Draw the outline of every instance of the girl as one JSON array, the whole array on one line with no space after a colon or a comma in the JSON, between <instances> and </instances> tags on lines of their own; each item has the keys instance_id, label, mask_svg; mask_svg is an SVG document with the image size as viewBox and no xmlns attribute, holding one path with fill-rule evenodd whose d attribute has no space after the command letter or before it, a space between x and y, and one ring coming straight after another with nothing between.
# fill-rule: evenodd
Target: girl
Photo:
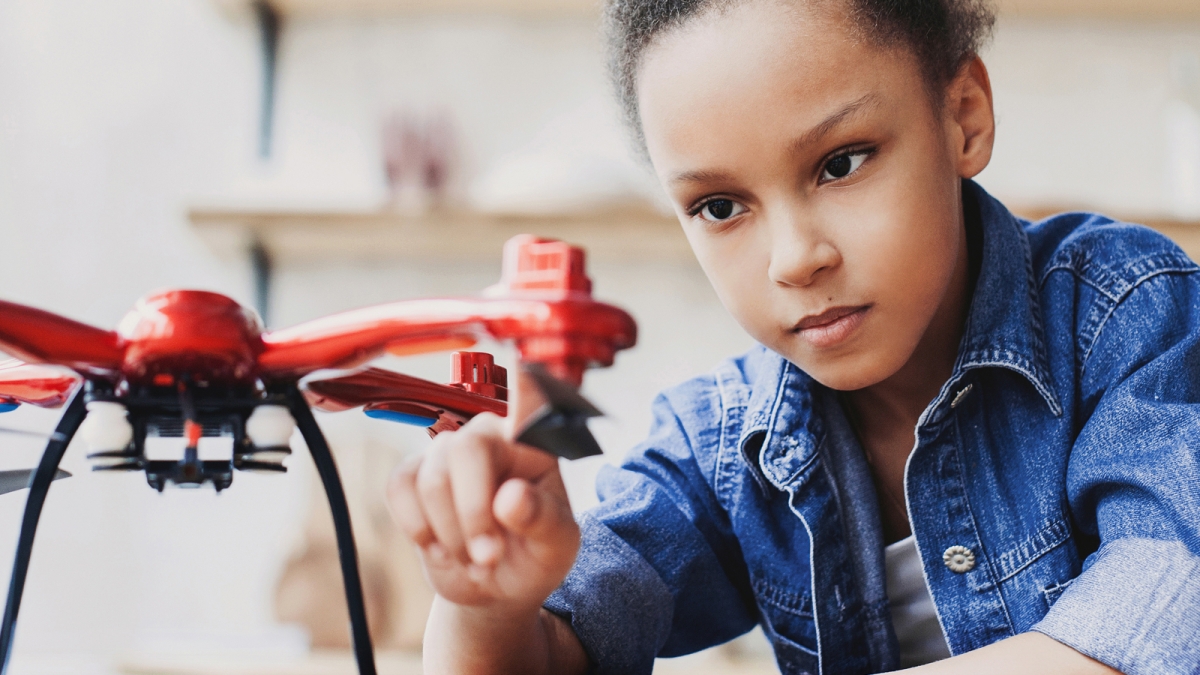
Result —
<instances>
[{"instance_id":1,"label":"girl","mask_svg":"<svg viewBox=\"0 0 1200 675\"><path fill-rule=\"evenodd\" d=\"M440 673L650 673L654 657L687 654L763 626L784 673L875 673L913 664L925 673L1190 673L1200 671L1200 459L1194 439L1200 430L1200 274L1175 245L1147 230L1083 213L1033 223L1018 220L971 180L990 160L995 122L987 70L976 54L993 17L977 0L610 0L607 13L617 87L637 137L672 200L690 243L725 306L762 347L658 397L651 437L597 481L602 503L575 524L553 458L508 441L499 419L480 417L398 470L389 492L393 514L421 549L428 577L439 594L425 636L425 670Z\"/></svg>"}]
</instances>

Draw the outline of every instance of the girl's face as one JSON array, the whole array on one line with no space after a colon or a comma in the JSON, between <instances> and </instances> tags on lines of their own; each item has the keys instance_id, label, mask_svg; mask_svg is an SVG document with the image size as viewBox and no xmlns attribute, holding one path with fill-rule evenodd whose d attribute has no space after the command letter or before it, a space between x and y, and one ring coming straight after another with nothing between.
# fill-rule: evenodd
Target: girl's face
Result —
<instances>
[{"instance_id":1,"label":"girl's face","mask_svg":"<svg viewBox=\"0 0 1200 675\"><path fill-rule=\"evenodd\" d=\"M934 107L917 61L907 50L883 50L863 38L835 11L810 8L811 3L751 0L728 9L709 12L665 34L645 53L638 77L638 101L648 152L699 260L725 306L755 339L784 356L823 384L842 391L877 385L929 351L929 343L948 343L955 350L966 303L966 252L959 179L977 174L990 158L992 127L990 92L981 62L973 61L947 89L944 109ZM818 3L834 9L841 3Z\"/></svg>"}]
</instances>

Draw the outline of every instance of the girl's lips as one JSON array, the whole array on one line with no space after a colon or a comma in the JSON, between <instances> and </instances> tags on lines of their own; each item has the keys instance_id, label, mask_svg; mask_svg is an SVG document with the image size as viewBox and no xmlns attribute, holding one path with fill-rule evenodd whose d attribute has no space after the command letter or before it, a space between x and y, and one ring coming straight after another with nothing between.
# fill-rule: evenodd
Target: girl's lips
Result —
<instances>
[{"instance_id":1,"label":"girl's lips","mask_svg":"<svg viewBox=\"0 0 1200 675\"><path fill-rule=\"evenodd\" d=\"M819 349L832 347L848 338L864 319L870 305L853 307L835 307L816 315L806 317L797 324L793 330L798 335L807 341L814 347Z\"/></svg>"}]
</instances>

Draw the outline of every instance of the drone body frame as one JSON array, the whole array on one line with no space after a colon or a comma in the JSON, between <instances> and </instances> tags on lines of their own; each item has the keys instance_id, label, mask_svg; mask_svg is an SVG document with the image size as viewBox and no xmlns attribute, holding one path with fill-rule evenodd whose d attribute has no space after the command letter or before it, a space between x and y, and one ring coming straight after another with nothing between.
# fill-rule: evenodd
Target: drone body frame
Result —
<instances>
[{"instance_id":1,"label":"drone body frame","mask_svg":"<svg viewBox=\"0 0 1200 675\"><path fill-rule=\"evenodd\" d=\"M375 673L349 512L331 451L313 415L312 407L333 411L363 406L368 415L427 426L431 435L456 428L480 412L506 413L506 374L486 353L455 353L454 382L447 386L373 367L328 379L301 380L320 369L356 369L387 352L409 354L468 347L483 337L514 344L522 363L533 364L542 382L549 374L563 381L548 399L566 401L566 408L549 410L519 440L555 439L542 449L572 457L599 451L582 421L595 410L570 400L586 368L611 365L616 351L634 345L637 326L624 310L592 300L582 249L522 234L505 245L503 279L482 297L402 301L343 313L276 331L266 331L255 314L227 297L203 291L179 290L156 293L141 300L114 331L107 331L41 310L0 300L0 349L23 362L0 364L0 413L22 403L66 408L31 480L0 636L0 675L6 670L37 523L45 499L66 448L78 431L89 444L96 471L144 471L151 487L212 485L219 491L230 486L235 470L282 472L292 430L299 430L315 463L331 507L351 622L352 647L362 675ZM150 436L183 437L187 443L182 460L147 460L144 441ZM234 450L229 460L200 460L196 447L203 436L232 436Z\"/></svg>"}]
</instances>

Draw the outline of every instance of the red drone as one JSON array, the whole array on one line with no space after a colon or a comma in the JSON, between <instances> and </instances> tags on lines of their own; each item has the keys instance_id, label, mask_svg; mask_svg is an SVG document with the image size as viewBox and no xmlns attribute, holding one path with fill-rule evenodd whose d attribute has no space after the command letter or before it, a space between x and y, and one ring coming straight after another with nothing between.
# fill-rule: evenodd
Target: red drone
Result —
<instances>
[{"instance_id":1,"label":"red drone","mask_svg":"<svg viewBox=\"0 0 1200 675\"><path fill-rule=\"evenodd\" d=\"M0 413L24 404L66 408L36 470L0 472L0 492L30 487L0 637L0 674L6 669L36 526L51 481L66 475L57 466L76 431L87 446L96 471L144 471L151 487L213 485L218 491L231 485L234 470L283 472L292 432L298 427L316 464L334 516L355 652L361 674L375 672L347 506L331 453L310 408L334 411L360 407L370 416L429 427L430 435L455 428L484 410L503 415L507 410L507 373L483 352L455 352L452 384L442 385L374 367L320 380L318 370L359 368L385 353L408 354L468 348L483 337L515 344L520 360L549 403L524 426L518 440L570 459L600 452L585 423L598 412L575 392L587 367L611 366L616 351L634 346L637 326L625 311L593 300L582 249L522 234L505 245L502 280L479 297L403 301L342 313L278 331L265 331L255 313L223 295L178 289L142 298L115 331L103 330L27 306L0 301L0 349L19 360L0 365ZM180 460L147 459L144 443L148 437L183 437L186 447ZM200 459L197 445L206 436L231 437L234 448L229 460Z\"/></svg>"}]
</instances>

